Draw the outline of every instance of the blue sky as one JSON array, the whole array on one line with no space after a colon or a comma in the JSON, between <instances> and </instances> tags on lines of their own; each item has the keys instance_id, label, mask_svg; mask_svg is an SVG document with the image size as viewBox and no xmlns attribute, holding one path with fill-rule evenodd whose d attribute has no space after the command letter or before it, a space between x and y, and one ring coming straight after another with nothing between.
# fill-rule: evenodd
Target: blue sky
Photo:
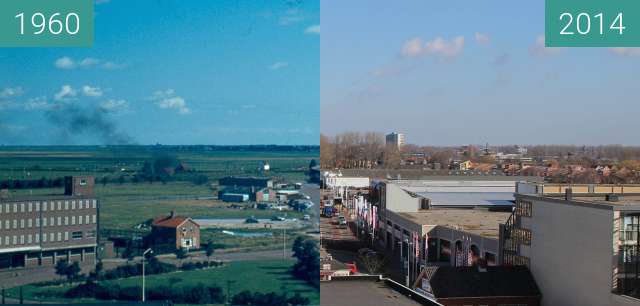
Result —
<instances>
[{"instance_id":1,"label":"blue sky","mask_svg":"<svg viewBox=\"0 0 640 306\"><path fill-rule=\"evenodd\" d=\"M329 136L348 131L404 132L409 143L428 145L493 144L617 144L640 145L640 138L636 134L640 127L640 104L637 99L640 62L640 49L626 48L544 48L544 1L450 1L410 0L392 5L387 1L375 0L342 1L322 0L321 5L322 17L320 85L321 131Z\"/></svg>"},{"instance_id":2,"label":"blue sky","mask_svg":"<svg viewBox=\"0 0 640 306\"><path fill-rule=\"evenodd\" d=\"M319 1L297 0L265 1L189 1L147 0L143 1L99 0L95 7L95 38L93 48L0 48L0 144L101 144L105 143L170 144L317 144L319 132L319 104L320 12Z\"/></svg>"}]
</instances>

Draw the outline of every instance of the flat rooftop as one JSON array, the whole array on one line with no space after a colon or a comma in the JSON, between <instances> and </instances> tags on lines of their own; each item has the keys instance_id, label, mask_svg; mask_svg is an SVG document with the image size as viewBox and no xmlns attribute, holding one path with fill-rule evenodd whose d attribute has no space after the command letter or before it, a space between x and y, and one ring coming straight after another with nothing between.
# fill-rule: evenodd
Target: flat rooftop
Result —
<instances>
[{"instance_id":1,"label":"flat rooftop","mask_svg":"<svg viewBox=\"0 0 640 306\"><path fill-rule=\"evenodd\" d=\"M408 213L395 213L417 224L425 225L442 226L465 231L477 235L489 238L499 238L499 224L505 223L512 212L497 212L484 209L430 209L424 211Z\"/></svg>"},{"instance_id":2,"label":"flat rooftop","mask_svg":"<svg viewBox=\"0 0 640 306\"><path fill-rule=\"evenodd\" d=\"M615 201L607 201L606 195L602 194L578 195L574 194L572 198L571 203L576 204L584 203L588 204L595 205L610 207L614 209L635 209L640 210L640 194L628 195L617 195L618 199ZM523 196L535 197L543 199L550 199L561 202L565 200L565 195L525 195Z\"/></svg>"},{"instance_id":3,"label":"flat rooftop","mask_svg":"<svg viewBox=\"0 0 640 306\"><path fill-rule=\"evenodd\" d=\"M516 189L516 182L512 181L492 181L470 180L401 180L397 181L390 181L391 184L395 184L405 191L416 194L429 200L431 206L450 207L475 207L512 206Z\"/></svg>"},{"instance_id":4,"label":"flat rooftop","mask_svg":"<svg viewBox=\"0 0 640 306\"><path fill-rule=\"evenodd\" d=\"M334 280L326 282L321 282L320 287L320 298L323 305L342 306L365 305L396 306L397 305L422 305L422 304L394 290L388 286L382 281L364 280Z\"/></svg>"}]
</instances>

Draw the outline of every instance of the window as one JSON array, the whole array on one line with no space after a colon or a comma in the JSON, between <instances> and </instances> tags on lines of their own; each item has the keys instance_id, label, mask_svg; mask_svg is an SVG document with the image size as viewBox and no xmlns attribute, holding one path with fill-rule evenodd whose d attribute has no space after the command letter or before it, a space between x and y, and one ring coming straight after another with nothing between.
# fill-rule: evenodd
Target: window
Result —
<instances>
[{"instance_id":1,"label":"window","mask_svg":"<svg viewBox=\"0 0 640 306\"><path fill-rule=\"evenodd\" d=\"M76 205L75 201L72 201L71 204L71 209L74 210L76 209Z\"/></svg>"},{"instance_id":2,"label":"window","mask_svg":"<svg viewBox=\"0 0 640 306\"><path fill-rule=\"evenodd\" d=\"M84 238L83 237L83 233L80 231L74 231L76 232L72 232L72 239L76 240Z\"/></svg>"},{"instance_id":3,"label":"window","mask_svg":"<svg viewBox=\"0 0 640 306\"><path fill-rule=\"evenodd\" d=\"M62 217L58 216L57 219L57 225L60 226L62 225Z\"/></svg>"},{"instance_id":4,"label":"window","mask_svg":"<svg viewBox=\"0 0 640 306\"><path fill-rule=\"evenodd\" d=\"M92 215L92 222L94 225L97 221L97 219L96 215Z\"/></svg>"},{"instance_id":5,"label":"window","mask_svg":"<svg viewBox=\"0 0 640 306\"><path fill-rule=\"evenodd\" d=\"M50 221L49 226L55 226L55 221L54 217L50 217Z\"/></svg>"},{"instance_id":6,"label":"window","mask_svg":"<svg viewBox=\"0 0 640 306\"><path fill-rule=\"evenodd\" d=\"M78 201L78 209L83 209L82 201Z\"/></svg>"},{"instance_id":7,"label":"window","mask_svg":"<svg viewBox=\"0 0 640 306\"><path fill-rule=\"evenodd\" d=\"M33 226L33 222L32 219L28 219L27 222L28 220L27 225L27 227L30 228Z\"/></svg>"},{"instance_id":8,"label":"window","mask_svg":"<svg viewBox=\"0 0 640 306\"><path fill-rule=\"evenodd\" d=\"M36 202L36 206L34 207L36 207L36 211L40 211L40 202Z\"/></svg>"},{"instance_id":9,"label":"window","mask_svg":"<svg viewBox=\"0 0 640 306\"><path fill-rule=\"evenodd\" d=\"M97 200L93 199L95 200L92 200L92 208L94 208L94 210L97 206Z\"/></svg>"},{"instance_id":10,"label":"window","mask_svg":"<svg viewBox=\"0 0 640 306\"><path fill-rule=\"evenodd\" d=\"M29 202L28 205L28 212L32 212L33 208L33 203Z\"/></svg>"},{"instance_id":11,"label":"window","mask_svg":"<svg viewBox=\"0 0 640 306\"><path fill-rule=\"evenodd\" d=\"M67 201L65 201L64 205L64 209L67 210L69 209L69 202Z\"/></svg>"},{"instance_id":12,"label":"window","mask_svg":"<svg viewBox=\"0 0 640 306\"><path fill-rule=\"evenodd\" d=\"M524 217L531 217L532 215L532 203L529 201L518 200L516 203L515 211L516 215Z\"/></svg>"},{"instance_id":13,"label":"window","mask_svg":"<svg viewBox=\"0 0 640 306\"><path fill-rule=\"evenodd\" d=\"M62 210L62 203L63 202L59 201L57 203L57 210Z\"/></svg>"},{"instance_id":14,"label":"window","mask_svg":"<svg viewBox=\"0 0 640 306\"><path fill-rule=\"evenodd\" d=\"M71 224L74 225L76 224L76 216L72 216L71 219Z\"/></svg>"},{"instance_id":15,"label":"window","mask_svg":"<svg viewBox=\"0 0 640 306\"><path fill-rule=\"evenodd\" d=\"M9 236L5 236L5 245L10 245L10 238Z\"/></svg>"},{"instance_id":16,"label":"window","mask_svg":"<svg viewBox=\"0 0 640 306\"><path fill-rule=\"evenodd\" d=\"M57 241L62 241L62 234L63 233L59 232L57 234Z\"/></svg>"},{"instance_id":17,"label":"window","mask_svg":"<svg viewBox=\"0 0 640 306\"><path fill-rule=\"evenodd\" d=\"M11 228L10 226L10 222L11 221L7 220L5 222L5 229L9 229Z\"/></svg>"},{"instance_id":18,"label":"window","mask_svg":"<svg viewBox=\"0 0 640 306\"><path fill-rule=\"evenodd\" d=\"M43 218L43 227L46 227L47 225L47 218Z\"/></svg>"},{"instance_id":19,"label":"window","mask_svg":"<svg viewBox=\"0 0 640 306\"><path fill-rule=\"evenodd\" d=\"M88 231L86 237L89 238L95 238L96 236L96 231L94 230L90 231Z\"/></svg>"},{"instance_id":20,"label":"window","mask_svg":"<svg viewBox=\"0 0 640 306\"><path fill-rule=\"evenodd\" d=\"M18 241L18 237L15 235L14 234L12 241L13 239L13 245L17 245Z\"/></svg>"},{"instance_id":21,"label":"window","mask_svg":"<svg viewBox=\"0 0 640 306\"><path fill-rule=\"evenodd\" d=\"M13 229L17 229L18 227L18 222L15 218L13 221Z\"/></svg>"},{"instance_id":22,"label":"window","mask_svg":"<svg viewBox=\"0 0 640 306\"><path fill-rule=\"evenodd\" d=\"M27 237L27 243L30 244L33 242L32 239L33 238L31 234L30 233Z\"/></svg>"},{"instance_id":23,"label":"window","mask_svg":"<svg viewBox=\"0 0 640 306\"><path fill-rule=\"evenodd\" d=\"M91 216L87 215L85 217L85 224L90 224L90 217Z\"/></svg>"},{"instance_id":24,"label":"window","mask_svg":"<svg viewBox=\"0 0 640 306\"><path fill-rule=\"evenodd\" d=\"M35 235L35 243L39 243L40 241L40 236L37 232Z\"/></svg>"},{"instance_id":25,"label":"window","mask_svg":"<svg viewBox=\"0 0 640 306\"><path fill-rule=\"evenodd\" d=\"M80 182L81 187L82 186L87 185L87 180L85 179L81 179Z\"/></svg>"},{"instance_id":26,"label":"window","mask_svg":"<svg viewBox=\"0 0 640 306\"><path fill-rule=\"evenodd\" d=\"M25 205L26 204L22 203L20 205L20 212L24 213L25 211Z\"/></svg>"},{"instance_id":27,"label":"window","mask_svg":"<svg viewBox=\"0 0 640 306\"><path fill-rule=\"evenodd\" d=\"M13 212L16 213L18 212L18 205L17 204L13 204Z\"/></svg>"},{"instance_id":28,"label":"window","mask_svg":"<svg viewBox=\"0 0 640 306\"><path fill-rule=\"evenodd\" d=\"M531 236L531 231L527 229L517 228L513 228L512 233L512 237L511 237L516 243L526 245L531 245L531 240L532 234Z\"/></svg>"},{"instance_id":29,"label":"window","mask_svg":"<svg viewBox=\"0 0 640 306\"><path fill-rule=\"evenodd\" d=\"M20 244L24 244L25 242L25 237L26 236L22 235L20 237Z\"/></svg>"},{"instance_id":30,"label":"window","mask_svg":"<svg viewBox=\"0 0 640 306\"><path fill-rule=\"evenodd\" d=\"M22 230L25 226L25 221L26 220L22 219L20 221L20 227Z\"/></svg>"},{"instance_id":31,"label":"window","mask_svg":"<svg viewBox=\"0 0 640 306\"><path fill-rule=\"evenodd\" d=\"M42 211L47 211L47 202L43 202L42 205Z\"/></svg>"},{"instance_id":32,"label":"window","mask_svg":"<svg viewBox=\"0 0 640 306\"><path fill-rule=\"evenodd\" d=\"M64 235L64 240L67 241L69 240L69 232L65 232Z\"/></svg>"},{"instance_id":33,"label":"window","mask_svg":"<svg viewBox=\"0 0 640 306\"><path fill-rule=\"evenodd\" d=\"M37 218L35 220L35 225L36 227L40 227L40 220L41 219Z\"/></svg>"},{"instance_id":34,"label":"window","mask_svg":"<svg viewBox=\"0 0 640 306\"><path fill-rule=\"evenodd\" d=\"M65 226L69 225L69 220L68 216L65 216L64 219L64 224Z\"/></svg>"},{"instance_id":35,"label":"window","mask_svg":"<svg viewBox=\"0 0 640 306\"><path fill-rule=\"evenodd\" d=\"M81 225L83 224L82 220L82 216L78 216L78 224Z\"/></svg>"}]
</instances>

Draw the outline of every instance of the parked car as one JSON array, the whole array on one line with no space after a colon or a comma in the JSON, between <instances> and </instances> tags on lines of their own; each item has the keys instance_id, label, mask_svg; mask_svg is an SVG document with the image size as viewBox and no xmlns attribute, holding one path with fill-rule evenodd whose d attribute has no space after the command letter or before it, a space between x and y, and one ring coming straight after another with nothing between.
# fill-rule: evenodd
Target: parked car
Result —
<instances>
[{"instance_id":1,"label":"parked car","mask_svg":"<svg viewBox=\"0 0 640 306\"><path fill-rule=\"evenodd\" d=\"M307 221L310 220L310 215L306 214L303 216L303 220Z\"/></svg>"},{"instance_id":2,"label":"parked car","mask_svg":"<svg viewBox=\"0 0 640 306\"><path fill-rule=\"evenodd\" d=\"M245 223L259 223L259 220L253 216L250 217L245 220Z\"/></svg>"},{"instance_id":3,"label":"parked car","mask_svg":"<svg viewBox=\"0 0 640 306\"><path fill-rule=\"evenodd\" d=\"M286 220L285 217L281 216L274 216L270 219L273 221L284 221Z\"/></svg>"}]
</instances>

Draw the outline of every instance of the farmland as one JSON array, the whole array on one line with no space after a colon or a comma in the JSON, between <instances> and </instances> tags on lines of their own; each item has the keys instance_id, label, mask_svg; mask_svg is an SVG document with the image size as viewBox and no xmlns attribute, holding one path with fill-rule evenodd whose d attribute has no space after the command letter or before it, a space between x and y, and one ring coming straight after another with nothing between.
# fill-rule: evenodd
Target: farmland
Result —
<instances>
[{"instance_id":1,"label":"farmland","mask_svg":"<svg viewBox=\"0 0 640 306\"><path fill-rule=\"evenodd\" d=\"M317 157L319 150L315 149L269 150L262 149L252 151L245 147L240 147L235 150L223 147L216 150L209 147L119 146L57 147L0 147L0 180L49 180L71 175L91 175L96 177L95 193L100 202L100 228L105 229L132 229L150 219L174 210L177 214L196 218L246 218L252 216L259 218L271 218L275 213L271 211L232 206L215 198L217 178L229 175L269 175L282 182L299 182L305 180L305 173L311 160ZM267 248L278 240L279 231L274 231L273 238L264 239L224 235L219 229L202 229L202 242L213 241L221 248ZM187 170L184 174L176 174L165 179L144 181L135 179L146 164L159 157L169 156ZM62 194L63 188L33 188L11 189L11 195ZM258 168L266 162L271 168L268 173L261 173ZM206 176L207 181L195 183L189 178ZM288 217L301 217L301 213L289 212Z\"/></svg>"}]
</instances>

